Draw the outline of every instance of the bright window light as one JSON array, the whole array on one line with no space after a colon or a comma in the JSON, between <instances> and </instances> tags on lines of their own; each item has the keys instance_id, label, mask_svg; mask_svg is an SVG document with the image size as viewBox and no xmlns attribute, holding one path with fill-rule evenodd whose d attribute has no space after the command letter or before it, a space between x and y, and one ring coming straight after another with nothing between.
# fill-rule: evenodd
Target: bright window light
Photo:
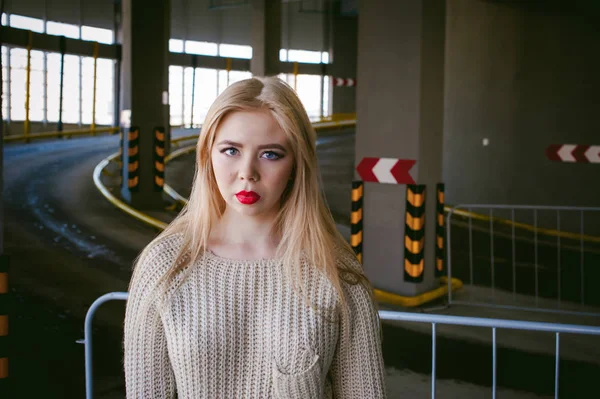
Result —
<instances>
[{"instance_id":1,"label":"bright window light","mask_svg":"<svg viewBox=\"0 0 600 399\"><path fill-rule=\"evenodd\" d=\"M194 117L193 124L197 126L203 123L209 108L217 97L217 88L218 70L205 68L196 68L196 77L194 109Z\"/></svg>"},{"instance_id":2,"label":"bright window light","mask_svg":"<svg viewBox=\"0 0 600 399\"><path fill-rule=\"evenodd\" d=\"M170 123L174 126L181 126L184 124L183 113L183 67L170 65L169 68L169 94L170 116Z\"/></svg>"},{"instance_id":3,"label":"bright window light","mask_svg":"<svg viewBox=\"0 0 600 399\"><path fill-rule=\"evenodd\" d=\"M306 50L300 50L288 49L288 62L316 63L321 63L321 52L310 51Z\"/></svg>"},{"instance_id":4,"label":"bright window light","mask_svg":"<svg viewBox=\"0 0 600 399\"><path fill-rule=\"evenodd\" d=\"M247 71L230 71L228 76L227 70L219 70L219 94L221 94L228 86L234 83L242 80L251 78L252 76L251 72Z\"/></svg>"},{"instance_id":5,"label":"bright window light","mask_svg":"<svg viewBox=\"0 0 600 399\"><path fill-rule=\"evenodd\" d=\"M169 50L170 52L179 53L183 53L184 51L184 42L183 40L175 39L170 39L169 42Z\"/></svg>"},{"instance_id":6,"label":"bright window light","mask_svg":"<svg viewBox=\"0 0 600 399\"><path fill-rule=\"evenodd\" d=\"M61 57L59 53L47 53L47 102L48 106L47 113L47 120L50 122L57 122L59 118L60 90L60 59Z\"/></svg>"},{"instance_id":7,"label":"bright window light","mask_svg":"<svg viewBox=\"0 0 600 399\"><path fill-rule=\"evenodd\" d=\"M75 25L68 24L55 22L51 21L47 21L47 28L46 33L53 35L62 35L66 37L72 38L79 39L79 27Z\"/></svg>"},{"instance_id":8,"label":"bright window light","mask_svg":"<svg viewBox=\"0 0 600 399\"><path fill-rule=\"evenodd\" d=\"M1 25L6 26L7 24L7 17L6 13L2 13L1 20Z\"/></svg>"},{"instance_id":9,"label":"bright window light","mask_svg":"<svg viewBox=\"0 0 600 399\"><path fill-rule=\"evenodd\" d=\"M209 42L189 41L185 41L185 52L191 54L205 55L212 56L218 56L218 45L215 43Z\"/></svg>"},{"instance_id":10,"label":"bright window light","mask_svg":"<svg viewBox=\"0 0 600 399\"><path fill-rule=\"evenodd\" d=\"M31 50L30 91L29 108L29 117L31 121L42 121L44 117L44 55L43 51Z\"/></svg>"},{"instance_id":11,"label":"bright window light","mask_svg":"<svg viewBox=\"0 0 600 399\"><path fill-rule=\"evenodd\" d=\"M183 79L184 79L183 90L183 124L189 127L192 127L191 115L192 95L193 71L193 67L185 67Z\"/></svg>"},{"instance_id":12,"label":"bright window light","mask_svg":"<svg viewBox=\"0 0 600 399\"><path fill-rule=\"evenodd\" d=\"M95 27L86 26L82 26L82 30L81 31L83 40L94 41L101 43L110 44L114 43L114 35L112 30L99 28Z\"/></svg>"},{"instance_id":13,"label":"bright window light","mask_svg":"<svg viewBox=\"0 0 600 399\"><path fill-rule=\"evenodd\" d=\"M326 117L330 116L331 112L330 111L330 77L328 76L324 76L323 89L324 90L323 97L323 108L322 112L324 117Z\"/></svg>"},{"instance_id":14,"label":"bright window light","mask_svg":"<svg viewBox=\"0 0 600 399\"><path fill-rule=\"evenodd\" d=\"M327 64L329 63L329 52L322 52L321 58L321 62Z\"/></svg>"},{"instance_id":15,"label":"bright window light","mask_svg":"<svg viewBox=\"0 0 600 399\"><path fill-rule=\"evenodd\" d=\"M280 53L279 55L280 61L285 62L287 61L287 50L285 49L280 49Z\"/></svg>"},{"instance_id":16,"label":"bright window light","mask_svg":"<svg viewBox=\"0 0 600 399\"><path fill-rule=\"evenodd\" d=\"M43 20L34 18L17 15L10 15L10 26L14 28L31 30L32 31L42 33L44 32L44 24Z\"/></svg>"},{"instance_id":17,"label":"bright window light","mask_svg":"<svg viewBox=\"0 0 600 399\"><path fill-rule=\"evenodd\" d=\"M318 75L297 75L295 79L293 74L279 74L278 77L294 88L295 85L296 92L307 112L309 118L314 119L320 118L322 112L320 107L321 103L321 77ZM326 99L329 94L327 89L325 91ZM329 108L329 104L327 100L327 108Z\"/></svg>"},{"instance_id":18,"label":"bright window light","mask_svg":"<svg viewBox=\"0 0 600 399\"><path fill-rule=\"evenodd\" d=\"M252 47L243 45L223 44L219 44L219 55L222 57L227 57L248 59L252 59Z\"/></svg>"},{"instance_id":19,"label":"bright window light","mask_svg":"<svg viewBox=\"0 0 600 399\"><path fill-rule=\"evenodd\" d=\"M81 72L80 67L80 57L73 55L65 55L64 62L64 74L65 78L63 84L63 123L73 123L75 124L80 122L80 81L79 77Z\"/></svg>"}]
</instances>

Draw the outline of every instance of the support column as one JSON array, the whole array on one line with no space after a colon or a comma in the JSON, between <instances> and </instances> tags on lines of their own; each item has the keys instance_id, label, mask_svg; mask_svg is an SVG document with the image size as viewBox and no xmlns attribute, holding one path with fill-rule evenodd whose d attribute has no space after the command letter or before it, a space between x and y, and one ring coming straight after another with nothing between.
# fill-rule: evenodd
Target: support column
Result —
<instances>
[{"instance_id":1,"label":"support column","mask_svg":"<svg viewBox=\"0 0 600 399\"><path fill-rule=\"evenodd\" d=\"M424 254L423 276L421 282L411 282L405 275L405 249L406 213L420 207L414 196L412 200L416 205L407 206L407 185L365 183L363 210L363 263L367 274L376 287L405 296L413 296L436 287L438 283L435 277L436 215L436 184L441 182L442 170L444 73L445 19L445 2L437 0L422 0L389 2L384 0L360 1L358 39L357 130L355 148L356 165L365 157L378 157L417 160L410 173L417 185L425 185ZM417 196L422 187L416 187Z\"/></svg>"},{"instance_id":2,"label":"support column","mask_svg":"<svg viewBox=\"0 0 600 399\"><path fill-rule=\"evenodd\" d=\"M4 166L3 154L4 132L4 119L2 113L2 99L0 95L0 397L9 397L11 394L9 390L9 357L10 353L9 350L10 346L9 341L9 305L10 303L8 285L8 257L4 252L4 207L3 203L4 187L3 172ZM4 83L0 80L0 93L2 93ZM4 62L0 57L0 65ZM2 42L1 33L0 31L0 43Z\"/></svg>"},{"instance_id":3,"label":"support column","mask_svg":"<svg viewBox=\"0 0 600 399\"><path fill-rule=\"evenodd\" d=\"M130 117L121 121L124 133L122 144L123 158L123 181L121 191L122 198L138 209L150 209L163 206L162 191L157 188L154 164L156 136L161 137L169 128L168 83L168 44L170 36L170 0L123 0L119 38L122 46L121 71L121 88L120 97L121 111L126 110L130 111Z\"/></svg>"},{"instance_id":4,"label":"support column","mask_svg":"<svg viewBox=\"0 0 600 399\"><path fill-rule=\"evenodd\" d=\"M355 16L342 14L341 3L335 2L331 2L331 11L330 22L332 31L330 43L330 61L332 64L329 69L331 77L336 78L355 79L357 71L357 52L358 18ZM335 114L356 112L356 87L351 87L335 86L332 78L330 82L332 106L332 113Z\"/></svg>"},{"instance_id":5,"label":"support column","mask_svg":"<svg viewBox=\"0 0 600 399\"><path fill-rule=\"evenodd\" d=\"M281 0L252 0L252 46L253 52L250 67L251 73L255 76L270 76L279 74L279 54L281 47Z\"/></svg>"}]
</instances>

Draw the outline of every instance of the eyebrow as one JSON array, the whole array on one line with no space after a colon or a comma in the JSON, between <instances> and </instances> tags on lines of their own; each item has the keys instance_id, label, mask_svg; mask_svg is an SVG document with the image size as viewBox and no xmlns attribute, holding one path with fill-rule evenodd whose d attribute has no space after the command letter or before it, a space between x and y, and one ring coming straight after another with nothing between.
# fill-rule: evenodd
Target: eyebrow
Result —
<instances>
[{"instance_id":1,"label":"eyebrow","mask_svg":"<svg viewBox=\"0 0 600 399\"><path fill-rule=\"evenodd\" d=\"M279 149L282 151L287 152L285 148L285 147L280 144L276 143L270 143L272 144L267 144L258 146L258 149L262 149L273 148ZM229 145L241 148L243 148L243 144L228 140L224 140L220 142L216 145Z\"/></svg>"}]
</instances>

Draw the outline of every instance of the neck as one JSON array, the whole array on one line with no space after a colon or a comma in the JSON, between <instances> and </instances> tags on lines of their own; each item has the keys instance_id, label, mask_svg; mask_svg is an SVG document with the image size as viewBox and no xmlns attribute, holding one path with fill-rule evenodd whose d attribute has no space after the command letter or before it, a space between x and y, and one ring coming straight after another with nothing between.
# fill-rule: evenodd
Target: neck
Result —
<instances>
[{"instance_id":1,"label":"neck","mask_svg":"<svg viewBox=\"0 0 600 399\"><path fill-rule=\"evenodd\" d=\"M253 217L241 215L233 211L226 209L223 215L213 230L213 238L224 244L238 245L244 247L258 249L272 249L276 248L279 240L275 237L274 228L276 215L265 217Z\"/></svg>"}]
</instances>

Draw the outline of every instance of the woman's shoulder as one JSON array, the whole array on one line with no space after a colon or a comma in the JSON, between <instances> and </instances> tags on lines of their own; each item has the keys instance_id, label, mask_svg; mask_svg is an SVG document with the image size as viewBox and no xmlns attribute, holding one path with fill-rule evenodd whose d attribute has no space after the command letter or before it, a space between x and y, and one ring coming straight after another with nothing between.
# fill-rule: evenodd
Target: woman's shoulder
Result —
<instances>
[{"instance_id":1,"label":"woman's shoulder","mask_svg":"<svg viewBox=\"0 0 600 399\"><path fill-rule=\"evenodd\" d=\"M158 256L164 258L176 258L182 246L184 240L183 238L183 234L179 233L176 233L160 237L152 241L144 250L148 256L156 257Z\"/></svg>"},{"instance_id":2,"label":"woman's shoulder","mask_svg":"<svg viewBox=\"0 0 600 399\"><path fill-rule=\"evenodd\" d=\"M177 258L183 243L183 236L180 234L173 234L168 236L160 237L152 241L143 251L135 265L134 276L146 280L157 280L169 270Z\"/></svg>"},{"instance_id":3,"label":"woman's shoulder","mask_svg":"<svg viewBox=\"0 0 600 399\"><path fill-rule=\"evenodd\" d=\"M363 266L359 261L357 257L352 250L347 250L349 249L339 246L334 247L336 263L338 268L343 271L348 271L357 273L364 274Z\"/></svg>"}]
</instances>

